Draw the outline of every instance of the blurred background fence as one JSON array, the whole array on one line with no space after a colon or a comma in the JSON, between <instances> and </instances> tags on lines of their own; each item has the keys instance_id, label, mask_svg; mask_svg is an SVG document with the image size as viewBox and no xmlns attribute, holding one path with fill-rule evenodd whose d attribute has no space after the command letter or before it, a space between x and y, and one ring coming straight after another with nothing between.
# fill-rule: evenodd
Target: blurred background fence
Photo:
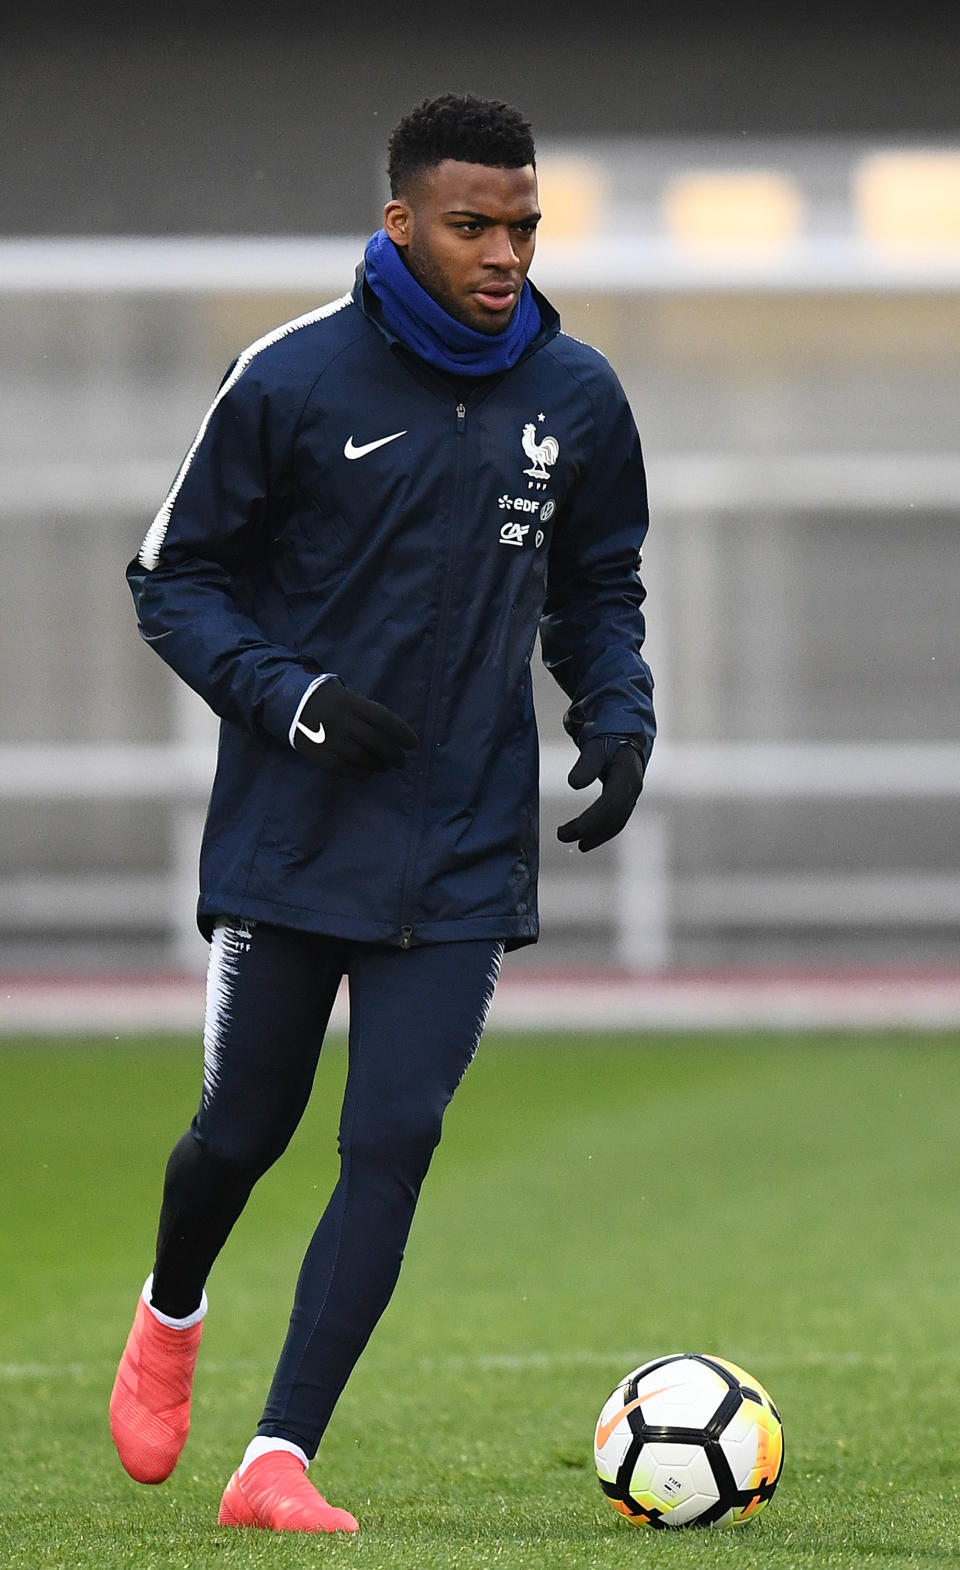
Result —
<instances>
[{"instance_id":1,"label":"blurred background fence","mask_svg":"<svg viewBox=\"0 0 960 1570\"><path fill-rule=\"evenodd\" d=\"M559 307L566 329L606 351L630 395L647 454L653 522L644 567L661 734L640 812L623 839L585 858L555 843L573 751L561 733L562 696L538 667L535 686L543 744L543 942L515 960L530 971L573 966L633 971L956 966L960 895L958 695L960 688L957 389L960 372L960 137L581 136L539 140L544 232L533 276ZM0 839L0 939L9 972L196 971L206 954L193 926L197 849L216 738L213 718L138 640L123 574L227 365L246 342L348 287L365 235L17 238L0 239Z\"/></svg>"}]
</instances>

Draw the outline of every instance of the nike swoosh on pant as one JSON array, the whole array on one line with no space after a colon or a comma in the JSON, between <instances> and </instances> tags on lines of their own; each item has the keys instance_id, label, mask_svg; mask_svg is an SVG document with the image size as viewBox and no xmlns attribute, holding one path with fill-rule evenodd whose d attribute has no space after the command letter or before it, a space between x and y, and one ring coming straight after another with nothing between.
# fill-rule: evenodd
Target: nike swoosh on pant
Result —
<instances>
[{"instance_id":1,"label":"nike swoosh on pant","mask_svg":"<svg viewBox=\"0 0 960 1570\"><path fill-rule=\"evenodd\" d=\"M401 431L359 446L355 446L352 435L348 439L344 447L344 456L350 460L358 459L406 434L405 430Z\"/></svg>"}]
</instances>

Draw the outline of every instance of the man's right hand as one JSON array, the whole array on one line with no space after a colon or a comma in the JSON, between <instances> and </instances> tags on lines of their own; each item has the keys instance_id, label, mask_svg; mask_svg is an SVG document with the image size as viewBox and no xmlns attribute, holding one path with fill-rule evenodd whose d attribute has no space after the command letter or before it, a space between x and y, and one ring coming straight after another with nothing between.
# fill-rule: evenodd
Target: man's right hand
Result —
<instances>
[{"instance_id":1,"label":"man's right hand","mask_svg":"<svg viewBox=\"0 0 960 1570\"><path fill-rule=\"evenodd\" d=\"M418 737L405 720L386 707L365 697L346 686L339 677L330 676L310 693L293 729L292 738L294 749L331 773L354 780L366 780L374 774L402 766L407 751L418 744Z\"/></svg>"}]
</instances>

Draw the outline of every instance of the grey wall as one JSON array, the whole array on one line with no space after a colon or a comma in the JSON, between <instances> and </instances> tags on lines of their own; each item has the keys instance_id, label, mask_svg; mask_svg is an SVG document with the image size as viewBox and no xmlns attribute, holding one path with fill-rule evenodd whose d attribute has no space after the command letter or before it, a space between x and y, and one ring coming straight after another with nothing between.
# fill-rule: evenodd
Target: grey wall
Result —
<instances>
[{"instance_id":1,"label":"grey wall","mask_svg":"<svg viewBox=\"0 0 960 1570\"><path fill-rule=\"evenodd\" d=\"M646 446L653 520L643 562L663 741L918 744L955 742L960 669L960 540L953 497L890 503L869 486L861 502L802 505L777 492L776 475L798 460L853 457L900 466L946 462L955 449L955 389L960 379L960 295L597 296L585 288L554 296L568 330L606 350L625 382ZM243 343L316 303L316 295L0 295L0 748L166 741L192 733L198 704L185 714L186 689L138 637L122 569L137 549L226 366ZM659 808L648 790L638 818L644 837L661 812L671 871L672 962L689 966L955 964L960 858L955 798L672 801ZM7 800L0 795L0 954L7 969L142 969L182 962L168 892L181 873L186 916L195 898L195 848L184 859L181 813L167 802L131 798ZM544 942L515 961L525 967L611 963L617 845L583 857L555 842L554 827L573 807L552 797L542 809ZM712 493L672 502L670 478L717 458L770 477L771 494L753 506ZM763 918L738 890L765 879L795 891L807 914ZM541 735L547 745L561 742L562 695L536 659L533 674ZM853 920L835 914L838 892L887 903Z\"/></svg>"},{"instance_id":2,"label":"grey wall","mask_svg":"<svg viewBox=\"0 0 960 1570\"><path fill-rule=\"evenodd\" d=\"M468 89L518 102L542 137L589 133L954 132L960 123L956 70L960 32L957 7L912 5L891 16L875 4L736 5L592 3L508 6L499 3L335 6L291 0L166 6L147 22L138 6L38 2L21 21L0 20L0 233L358 233L374 227L379 216L378 174L389 129L415 101L439 91Z\"/></svg>"},{"instance_id":3,"label":"grey wall","mask_svg":"<svg viewBox=\"0 0 960 1570\"><path fill-rule=\"evenodd\" d=\"M466 87L521 103L542 139L606 133L958 133L957 26L916 5L897 23L864 6L813 7L785 20L778 7L584 6L419 6L229 5L227 24L203 0L148 27L120 7L39 4L17 28L0 20L0 233L355 233L376 226L385 141L395 120L423 95ZM654 520L644 569L650 584L650 646L665 734L675 740L933 742L953 739L960 665L955 613L960 557L953 499L908 507L670 504L667 474L717 455L772 473L803 454L946 460L954 453L960 330L958 295L716 297L637 294L591 298L574 290L556 298L568 329L606 349L626 383L647 448ZM100 294L0 297L0 745L165 740L184 732L183 688L137 639L123 574L226 366L241 346L318 298ZM953 962L960 883L954 802L673 803L665 819L674 883L673 954L677 964ZM113 969L180 962L169 924L170 886L184 873L184 910L196 883L177 815L163 802L0 801L0 937L7 966ZM554 801L544 810L545 940L521 964L608 963L613 928L575 926L591 878L611 913L613 848L580 859L556 845ZM816 879L863 875L910 896L914 917L838 923ZM735 910L736 878L778 880L817 902L813 920L766 921ZM537 666L537 704L545 740L559 739L561 696ZM932 885L943 886L936 909L921 908Z\"/></svg>"}]
</instances>

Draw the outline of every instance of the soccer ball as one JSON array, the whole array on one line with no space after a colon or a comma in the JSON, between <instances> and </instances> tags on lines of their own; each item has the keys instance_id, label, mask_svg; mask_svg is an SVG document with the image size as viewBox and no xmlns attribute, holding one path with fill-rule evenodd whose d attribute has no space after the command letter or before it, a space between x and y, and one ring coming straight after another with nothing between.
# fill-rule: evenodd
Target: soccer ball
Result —
<instances>
[{"instance_id":1,"label":"soccer ball","mask_svg":"<svg viewBox=\"0 0 960 1570\"><path fill-rule=\"evenodd\" d=\"M595 1460L601 1488L616 1510L634 1525L661 1528L738 1525L755 1517L772 1498L782 1471L784 1450L781 1417L764 1388L747 1372L723 1358L698 1354L674 1354L649 1361L625 1377L602 1407L595 1434Z\"/></svg>"}]
</instances>

